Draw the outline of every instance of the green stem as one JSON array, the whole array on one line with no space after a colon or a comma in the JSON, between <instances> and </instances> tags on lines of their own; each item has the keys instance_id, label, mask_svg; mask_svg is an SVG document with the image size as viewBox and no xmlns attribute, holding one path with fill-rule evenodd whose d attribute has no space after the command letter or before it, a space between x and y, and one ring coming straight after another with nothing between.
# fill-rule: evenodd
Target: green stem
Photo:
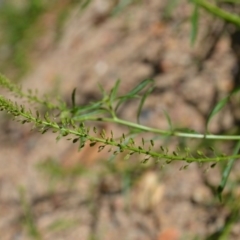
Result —
<instances>
[{"instance_id":1,"label":"green stem","mask_svg":"<svg viewBox=\"0 0 240 240\"><path fill-rule=\"evenodd\" d=\"M79 139L83 138L90 141L92 143L96 142L101 143L105 146L109 145L117 148L116 153L117 154L121 152L126 151L130 152L131 154L136 153L145 155L147 160L150 157L157 159L167 159L167 162L176 161L199 162L214 162L225 161L231 159L235 159L240 158L240 154L229 156L216 156L212 158L208 158L203 154L197 152L197 157L193 156L187 152L185 154L175 152L169 153L161 148L157 151L153 151L151 147L148 149L144 149L144 146L142 146L135 144L133 139L129 139L129 141L125 142L125 137L120 139L119 141L112 138L107 137L103 136L99 137L89 135L89 131L82 126L82 127L77 128L72 120L66 121L66 126L57 124L57 122L51 121L47 115L45 115L45 120L41 119L38 117L34 117L30 111L25 111L23 107L15 104L9 100L6 99L0 95L0 110L5 111L16 117L23 117L24 119L21 123L30 122L35 124L38 129L43 133L48 129L54 129L59 132L61 136L65 136L69 134L76 135ZM222 139L224 140L237 138L240 139L240 136L230 136L208 135L199 134L191 133L185 133L177 132L165 131L144 126L139 124L126 121L121 119L117 118L97 118L87 119L90 120L112 122L139 129L146 132L147 131L164 135L172 136L189 137L201 138L214 139Z\"/></svg>"},{"instance_id":2,"label":"green stem","mask_svg":"<svg viewBox=\"0 0 240 240\"><path fill-rule=\"evenodd\" d=\"M217 135L211 134L191 133L186 133L177 131L173 131L163 130L155 128L149 127L139 124L120 119L116 117L114 118L104 118L92 117L84 120L93 121L110 122L133 128L140 130L144 132L149 132L159 134L165 136L173 136L187 138L205 139L218 140L240 140L240 135ZM75 118L75 120L81 120L81 118Z\"/></svg>"},{"instance_id":3,"label":"green stem","mask_svg":"<svg viewBox=\"0 0 240 240\"><path fill-rule=\"evenodd\" d=\"M223 10L212 4L207 1L203 0L190 0L194 3L197 4L201 7L208 11L210 13L224 20L234 24L235 25L240 27L240 17L238 15L231 13L228 12Z\"/></svg>"},{"instance_id":4,"label":"green stem","mask_svg":"<svg viewBox=\"0 0 240 240\"><path fill-rule=\"evenodd\" d=\"M197 158L190 156L185 156L156 152L157 151L148 150L138 147L140 146L126 144L122 144L116 141L98 137L92 136L89 135L78 131L74 129L71 129L59 126L57 123L53 122L49 122L44 120L38 119L26 113L24 113L20 111L19 114L20 115L31 122L40 124L44 127L47 127L58 130L60 132L62 131L71 134L76 135L74 136L84 137L91 142L96 142L101 143L105 145L108 145L121 148L123 150L124 150L140 154L144 154L151 157L159 159L166 159L170 161L178 161L199 162L214 162L225 161L231 159L235 159L240 158L240 154L236 155L228 156L222 156L210 158L202 157L204 158ZM129 123L120 119L117 121L113 119L108 119L115 122L124 123L124 122ZM138 124L131 123L131 124L138 125Z\"/></svg>"}]
</instances>

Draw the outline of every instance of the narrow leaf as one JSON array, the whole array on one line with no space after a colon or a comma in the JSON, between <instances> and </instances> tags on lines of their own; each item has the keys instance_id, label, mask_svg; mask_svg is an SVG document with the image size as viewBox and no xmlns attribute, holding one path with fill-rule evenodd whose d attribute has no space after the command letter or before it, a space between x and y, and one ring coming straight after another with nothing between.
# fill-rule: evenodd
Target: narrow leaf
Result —
<instances>
[{"instance_id":1,"label":"narrow leaf","mask_svg":"<svg viewBox=\"0 0 240 240\"><path fill-rule=\"evenodd\" d=\"M98 86L100 90L100 91L104 97L107 96L107 93L104 88L101 84L98 84Z\"/></svg>"},{"instance_id":2,"label":"narrow leaf","mask_svg":"<svg viewBox=\"0 0 240 240\"><path fill-rule=\"evenodd\" d=\"M147 85L152 84L153 84L153 80L151 79L147 79L143 81L134 88L128 93L125 95L118 97L119 100L115 109L116 112L118 108L121 104L127 100L134 98L136 98L138 95L137 94L144 89Z\"/></svg>"},{"instance_id":3,"label":"narrow leaf","mask_svg":"<svg viewBox=\"0 0 240 240\"><path fill-rule=\"evenodd\" d=\"M49 113L47 111L44 116L44 119L48 122L50 122Z\"/></svg>"},{"instance_id":4,"label":"narrow leaf","mask_svg":"<svg viewBox=\"0 0 240 240\"><path fill-rule=\"evenodd\" d=\"M207 120L207 127L210 121L213 117L215 115L220 111L223 109L223 108L227 103L229 99L229 96L228 96L224 98L217 103L217 104L210 113Z\"/></svg>"},{"instance_id":5,"label":"narrow leaf","mask_svg":"<svg viewBox=\"0 0 240 240\"><path fill-rule=\"evenodd\" d=\"M168 113L166 113L168 112L163 109L163 112L168 122L168 124L171 132L172 130L173 132L173 129L171 119Z\"/></svg>"},{"instance_id":6,"label":"narrow leaf","mask_svg":"<svg viewBox=\"0 0 240 240\"><path fill-rule=\"evenodd\" d=\"M120 80L117 80L114 86L111 91L110 96L110 101L113 102L115 100L117 93L120 83Z\"/></svg>"},{"instance_id":7,"label":"narrow leaf","mask_svg":"<svg viewBox=\"0 0 240 240\"><path fill-rule=\"evenodd\" d=\"M153 85L152 87L150 87L142 97L137 111L137 122L140 123L140 116L142 109L142 108L144 104L146 99L152 91L154 89Z\"/></svg>"},{"instance_id":8,"label":"narrow leaf","mask_svg":"<svg viewBox=\"0 0 240 240\"><path fill-rule=\"evenodd\" d=\"M226 184L230 173L232 168L235 161L235 159L230 159L225 168L222 174L222 176L220 184L217 189L217 195L220 201L222 201L222 193ZM235 147L233 153L233 155L237 155L239 153L240 147L240 142L239 140Z\"/></svg>"},{"instance_id":9,"label":"narrow leaf","mask_svg":"<svg viewBox=\"0 0 240 240\"><path fill-rule=\"evenodd\" d=\"M100 106L101 108L102 102L97 102L95 103L89 104L89 105L77 107L75 112L75 116L82 114L84 114L84 113L89 111L92 112L94 110L99 110Z\"/></svg>"},{"instance_id":10,"label":"narrow leaf","mask_svg":"<svg viewBox=\"0 0 240 240\"><path fill-rule=\"evenodd\" d=\"M228 22L232 23L236 26L240 27L240 18L238 14L235 14L231 12L226 11L221 8L220 8L215 5L210 3L210 1L204 0L191 0L191 2L192 2L199 5L200 7L205 9L205 10L221 19L222 19Z\"/></svg>"},{"instance_id":11,"label":"narrow leaf","mask_svg":"<svg viewBox=\"0 0 240 240\"><path fill-rule=\"evenodd\" d=\"M240 90L240 88L238 88L233 91L227 96L220 100L212 110L209 115L207 119L206 126L206 132L208 132L208 126L212 118L219 112L223 109L230 99L231 97L232 96L239 92Z\"/></svg>"},{"instance_id":12,"label":"narrow leaf","mask_svg":"<svg viewBox=\"0 0 240 240\"><path fill-rule=\"evenodd\" d=\"M174 128L174 132L178 132L189 133L198 133L198 132L192 129L188 128Z\"/></svg>"},{"instance_id":13,"label":"narrow leaf","mask_svg":"<svg viewBox=\"0 0 240 240\"><path fill-rule=\"evenodd\" d=\"M72 102L72 106L74 109L76 104L75 100L76 88L74 88L74 89L71 96Z\"/></svg>"},{"instance_id":14,"label":"narrow leaf","mask_svg":"<svg viewBox=\"0 0 240 240\"><path fill-rule=\"evenodd\" d=\"M99 115L106 112L106 110L100 109L96 110L94 110L90 112L86 113L76 116L73 118L75 122L76 121L82 121L89 120L89 118L95 118L99 117Z\"/></svg>"},{"instance_id":15,"label":"narrow leaf","mask_svg":"<svg viewBox=\"0 0 240 240\"><path fill-rule=\"evenodd\" d=\"M80 137L79 139L80 141L78 151L79 151L85 146L86 138L84 137Z\"/></svg>"},{"instance_id":16,"label":"narrow leaf","mask_svg":"<svg viewBox=\"0 0 240 240\"><path fill-rule=\"evenodd\" d=\"M138 85L133 89L126 95L124 96L129 97L127 96L131 97L135 95L145 88L146 86L153 83L153 80L151 79L147 79L145 80L144 80Z\"/></svg>"}]
</instances>

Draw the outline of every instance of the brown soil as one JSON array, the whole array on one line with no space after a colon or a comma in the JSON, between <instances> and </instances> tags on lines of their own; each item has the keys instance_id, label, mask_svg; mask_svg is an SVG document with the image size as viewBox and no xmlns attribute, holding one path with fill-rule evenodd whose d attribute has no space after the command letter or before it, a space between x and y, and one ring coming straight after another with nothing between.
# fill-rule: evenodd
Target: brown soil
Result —
<instances>
[{"instance_id":1,"label":"brown soil","mask_svg":"<svg viewBox=\"0 0 240 240\"><path fill-rule=\"evenodd\" d=\"M131 239L158 240L205 239L223 227L231 209L227 204L220 203L215 197L211 186L217 187L221 178L218 166L206 172L195 164L190 165L187 170L178 171L185 163L173 163L160 170L161 164L149 164L142 166L141 159L129 159L130 163L122 160L120 156L110 163L106 154L98 154L97 149L85 148L80 154L75 146L64 140L56 143L54 134L48 133L44 135L30 131L31 126L23 126L4 117L1 121L0 180L0 239L9 240L25 240L33 238L48 240L56 239L73 240L100 239L109 240ZM166 1L151 0L132 5L116 16L110 17L111 7L110 1L99 0L90 5L88 9L80 13L78 8L72 10L65 25L60 39L56 42L53 28L55 11L45 15L42 19L42 24L47 27L46 34L40 38L32 55L33 66L31 72L22 80L23 88L38 89L40 94L54 90L69 102L72 90L77 86L77 102L83 104L101 97L96 83L100 83L109 91L117 79L121 79L120 93L125 93L142 80L148 78L155 79L156 88L146 102L141 117L142 124L165 129L169 127L162 110L167 111L171 117L174 125L204 131L206 117L214 104L234 87L233 72L236 62L236 57L231 47L231 40L226 30L215 43L217 33L221 33L222 25L220 21L203 14L198 40L192 48L190 41L190 24L188 20L191 14L192 6L184 1L174 10L171 18L167 20L163 18ZM217 133L233 127L237 118L235 113L225 110L214 118L210 126L210 131ZM51 158L65 169L80 168L80 174L50 175L42 172L38 166L46 160L50 162ZM120 115L126 119L135 120L136 102L131 102L122 109ZM240 239L240 223L233 223L229 239ZM240 176L237 172L240 166L236 164L236 169L231 176L232 181L239 182ZM236 185L232 194L235 198L239 198L239 186ZM122 130L115 126L107 125L106 129ZM212 22L214 26L212 30L205 26ZM210 49L214 45L212 53Z\"/></svg>"}]
</instances>

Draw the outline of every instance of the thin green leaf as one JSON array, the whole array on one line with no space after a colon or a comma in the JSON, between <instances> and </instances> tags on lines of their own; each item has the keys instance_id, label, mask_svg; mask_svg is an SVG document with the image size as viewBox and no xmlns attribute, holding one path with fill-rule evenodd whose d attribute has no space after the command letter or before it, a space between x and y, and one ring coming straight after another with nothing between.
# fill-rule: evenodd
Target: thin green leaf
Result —
<instances>
[{"instance_id":1,"label":"thin green leaf","mask_svg":"<svg viewBox=\"0 0 240 240\"><path fill-rule=\"evenodd\" d=\"M107 95L107 93L103 87L99 82L98 84L98 88L99 86L100 91L105 98Z\"/></svg>"},{"instance_id":2,"label":"thin green leaf","mask_svg":"<svg viewBox=\"0 0 240 240\"><path fill-rule=\"evenodd\" d=\"M146 99L152 91L154 88L154 86L153 86L151 87L150 87L142 97L137 111L137 122L140 123L140 116L142 109L143 106Z\"/></svg>"},{"instance_id":3,"label":"thin green leaf","mask_svg":"<svg viewBox=\"0 0 240 240\"><path fill-rule=\"evenodd\" d=\"M239 15L228 12L220 8L215 5L210 3L209 1L203 0L191 0L191 2L192 2L199 5L199 6L207 11L212 14L220 18L237 26L240 27L240 19Z\"/></svg>"},{"instance_id":4,"label":"thin green leaf","mask_svg":"<svg viewBox=\"0 0 240 240\"><path fill-rule=\"evenodd\" d=\"M125 98L126 97L131 97L137 94L142 90L148 85L153 83L154 81L151 79L148 79L144 80L133 89L126 95L122 96Z\"/></svg>"},{"instance_id":5,"label":"thin green leaf","mask_svg":"<svg viewBox=\"0 0 240 240\"><path fill-rule=\"evenodd\" d=\"M213 109L209 115L207 121L207 127L210 121L213 117L215 115L220 111L222 110L224 106L228 103L229 99L229 96L228 96L224 98L217 103L217 104Z\"/></svg>"},{"instance_id":6,"label":"thin green leaf","mask_svg":"<svg viewBox=\"0 0 240 240\"><path fill-rule=\"evenodd\" d=\"M72 103L72 107L75 108L76 102L75 104L75 100L76 88L74 88L74 89L71 96Z\"/></svg>"},{"instance_id":7,"label":"thin green leaf","mask_svg":"<svg viewBox=\"0 0 240 240\"><path fill-rule=\"evenodd\" d=\"M79 140L80 140L79 145L78 151L80 151L85 145L87 139L84 137L80 137Z\"/></svg>"},{"instance_id":8,"label":"thin green leaf","mask_svg":"<svg viewBox=\"0 0 240 240\"><path fill-rule=\"evenodd\" d=\"M116 95L120 84L120 80L117 80L114 86L111 91L110 96L110 101L112 102L116 99Z\"/></svg>"},{"instance_id":9,"label":"thin green leaf","mask_svg":"<svg viewBox=\"0 0 240 240\"><path fill-rule=\"evenodd\" d=\"M106 113L106 110L104 109L100 109L96 110L93 110L93 111L82 114L81 114L78 116L73 117L73 120L76 121L81 121L88 120L92 117L93 118L99 116L101 114Z\"/></svg>"},{"instance_id":10,"label":"thin green leaf","mask_svg":"<svg viewBox=\"0 0 240 240\"><path fill-rule=\"evenodd\" d=\"M82 106L75 108L73 113L75 117L76 116L81 115L86 113L89 112L96 110L99 110L101 108L102 102L95 102L97 103L90 104L86 106Z\"/></svg>"},{"instance_id":11,"label":"thin green leaf","mask_svg":"<svg viewBox=\"0 0 240 240\"><path fill-rule=\"evenodd\" d=\"M207 119L206 126L206 132L208 132L208 126L211 120L217 113L223 109L230 99L231 97L232 96L240 91L240 88L238 88L233 91L227 96L218 102L214 108L212 110L209 115Z\"/></svg>"},{"instance_id":12,"label":"thin green leaf","mask_svg":"<svg viewBox=\"0 0 240 240\"><path fill-rule=\"evenodd\" d=\"M222 201L222 193L226 184L230 173L234 163L236 159L230 159L225 168L222 174L222 176L220 184L217 189L217 195L220 201ZM239 153L240 147L240 142L239 140L235 147L233 153L233 155L237 155Z\"/></svg>"},{"instance_id":13,"label":"thin green leaf","mask_svg":"<svg viewBox=\"0 0 240 240\"><path fill-rule=\"evenodd\" d=\"M198 32L198 26L199 12L199 8L197 4L195 4L194 7L193 13L191 17L191 27L192 25L191 32L191 45L193 46L196 40Z\"/></svg>"},{"instance_id":14,"label":"thin green leaf","mask_svg":"<svg viewBox=\"0 0 240 240\"><path fill-rule=\"evenodd\" d=\"M192 129L188 128L174 128L174 132L178 132L191 133L198 133L198 132Z\"/></svg>"},{"instance_id":15,"label":"thin green leaf","mask_svg":"<svg viewBox=\"0 0 240 240\"><path fill-rule=\"evenodd\" d=\"M172 130L173 132L173 129L171 119L168 113L166 113L168 112L163 109L163 112L168 122L168 124L171 132Z\"/></svg>"},{"instance_id":16,"label":"thin green leaf","mask_svg":"<svg viewBox=\"0 0 240 240\"><path fill-rule=\"evenodd\" d=\"M119 100L116 106L115 111L117 111L118 107L124 102L127 100L138 97L137 93L138 94L141 91L147 86L151 84L153 84L154 81L151 79L147 79L143 81L134 88L127 94L119 97L116 99L120 99Z\"/></svg>"}]
</instances>

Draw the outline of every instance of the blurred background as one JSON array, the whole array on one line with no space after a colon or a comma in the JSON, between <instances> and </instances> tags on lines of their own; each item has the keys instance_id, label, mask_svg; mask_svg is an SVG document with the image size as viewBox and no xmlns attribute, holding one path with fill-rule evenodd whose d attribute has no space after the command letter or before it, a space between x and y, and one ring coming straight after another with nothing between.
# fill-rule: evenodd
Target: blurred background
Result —
<instances>
[{"instance_id":1,"label":"blurred background","mask_svg":"<svg viewBox=\"0 0 240 240\"><path fill-rule=\"evenodd\" d=\"M198 25L198 33L195 41L191 22L194 6L189 1L181 0L160 1L156 0L56 0L50 1L38 0L0 0L0 71L14 82L23 86L24 90L37 89L39 97L46 94L54 101L58 95L69 105L72 91L76 87L76 100L79 105L100 99L101 95L96 83L100 83L107 92L113 87L117 80L121 79L120 94L126 93L144 79L154 79L156 87L147 100L140 117L141 124L166 130L169 126L163 111L167 111L175 127L185 127L204 132L208 114L218 101L239 85L240 41L240 34L237 28L200 10ZM0 238L4 240L52 239L73 240L123 240L183 240L240 239L239 205L240 195L240 164L236 162L224 194L224 201L220 203L216 196L215 191L219 184L226 163L219 164L214 168L192 164L184 171L185 162L166 164L163 160L157 163L153 161L143 164L140 156L125 160L120 155L113 159L107 151L98 153L97 148L93 149L87 146L79 153L78 147L63 139L57 142L51 132L42 135L31 130L31 126L14 123L8 115L0 113ZM216 134L239 133L238 128L240 121L239 96L210 121L209 131ZM163 142L170 147L178 145L208 146L212 144L220 151L231 153L234 144L207 142L179 142L175 139L167 139ZM119 111L119 116L130 121L136 121L136 102L132 101ZM216 1L218 5L227 11L239 14L239 4ZM104 124L99 127L119 133L123 131L119 126Z\"/></svg>"}]
</instances>

